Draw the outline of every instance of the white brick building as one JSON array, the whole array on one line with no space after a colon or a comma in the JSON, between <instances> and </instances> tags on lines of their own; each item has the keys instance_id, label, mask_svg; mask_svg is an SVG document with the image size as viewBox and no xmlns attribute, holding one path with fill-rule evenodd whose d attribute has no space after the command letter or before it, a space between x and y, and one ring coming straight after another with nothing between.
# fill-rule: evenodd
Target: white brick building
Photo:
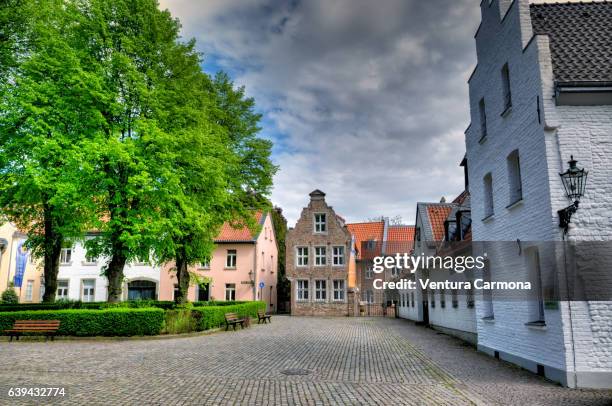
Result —
<instances>
[{"instance_id":1,"label":"white brick building","mask_svg":"<svg viewBox=\"0 0 612 406\"><path fill-rule=\"evenodd\" d=\"M466 143L472 201L473 237L474 241L511 241L612 240L612 50L609 45L612 41L612 2L529 5L528 0L482 0L482 22L475 36L478 63L469 81L471 116L471 124L466 131ZM477 300L477 328L479 349L544 375L571 387L612 387L612 302L560 301L555 306L545 307L533 302L501 301L480 296ZM516 278L527 277L529 266L542 267L552 259L529 243L518 244L491 259L489 270L493 279L513 274ZM589 171L586 193L571 221L568 234L564 235L557 212L570 204L563 189L559 173L564 172L571 155Z\"/></svg>"}]
</instances>

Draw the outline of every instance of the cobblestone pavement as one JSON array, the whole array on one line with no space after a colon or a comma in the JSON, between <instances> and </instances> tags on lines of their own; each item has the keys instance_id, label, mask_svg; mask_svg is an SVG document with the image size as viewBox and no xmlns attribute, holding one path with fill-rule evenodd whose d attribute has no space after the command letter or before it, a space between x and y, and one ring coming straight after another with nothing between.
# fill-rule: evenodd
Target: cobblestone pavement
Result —
<instances>
[{"instance_id":1,"label":"cobblestone pavement","mask_svg":"<svg viewBox=\"0 0 612 406\"><path fill-rule=\"evenodd\" d=\"M532 374L478 353L456 340L402 320L378 318L302 318L277 316L269 325L257 325L243 331L189 337L154 340L104 340L43 342L39 341L0 342L0 404L21 404L48 403L101 405L118 404L132 405L239 404L272 405L356 404L387 405L412 404L440 404L444 405L491 404L607 405L612 403L612 392L571 390L559 387ZM8 398L8 387L66 387L66 397L52 399ZM285 375L289 372L309 372L305 375Z\"/></svg>"}]
</instances>

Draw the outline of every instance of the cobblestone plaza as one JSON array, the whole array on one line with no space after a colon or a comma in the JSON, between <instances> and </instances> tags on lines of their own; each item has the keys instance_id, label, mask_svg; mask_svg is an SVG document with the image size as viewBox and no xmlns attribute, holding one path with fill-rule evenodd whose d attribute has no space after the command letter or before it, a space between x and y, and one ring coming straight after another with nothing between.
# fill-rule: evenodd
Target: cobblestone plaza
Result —
<instances>
[{"instance_id":1,"label":"cobblestone plaza","mask_svg":"<svg viewBox=\"0 0 612 406\"><path fill-rule=\"evenodd\" d=\"M33 404L42 399L8 397L9 387L65 387L66 397L43 399L42 403L53 401L62 404L153 404L157 405L202 404L275 404L298 405L323 404L415 404L442 404L451 405L474 404L609 405L612 401L612 391L574 390L563 388L533 374L482 354L458 340L403 320L379 318L321 318L276 316L271 324L254 326L245 330L179 338L112 340L60 340L48 343L33 339L10 343L0 341L0 360L1 404Z\"/></svg>"}]
</instances>

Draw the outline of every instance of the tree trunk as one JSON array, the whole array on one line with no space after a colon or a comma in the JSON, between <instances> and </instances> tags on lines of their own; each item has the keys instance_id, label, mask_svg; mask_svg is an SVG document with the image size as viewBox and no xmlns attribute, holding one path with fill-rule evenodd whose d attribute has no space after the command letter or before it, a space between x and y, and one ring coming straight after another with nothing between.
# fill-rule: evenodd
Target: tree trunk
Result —
<instances>
[{"instance_id":1,"label":"tree trunk","mask_svg":"<svg viewBox=\"0 0 612 406\"><path fill-rule=\"evenodd\" d=\"M45 289L43 299L43 303L51 303L55 301L57 286L57 278L59 270L59 264L63 240L62 235L56 233L52 216L52 209L48 204L44 204L44 240L43 244L44 258L44 285Z\"/></svg>"},{"instance_id":2,"label":"tree trunk","mask_svg":"<svg viewBox=\"0 0 612 406\"><path fill-rule=\"evenodd\" d=\"M188 300L187 296L188 294L189 283L190 279L188 269L188 265L186 256L183 250L179 250L177 254L175 259L176 265L176 272L178 283L178 293L175 298L175 303L180 304L186 303Z\"/></svg>"},{"instance_id":3,"label":"tree trunk","mask_svg":"<svg viewBox=\"0 0 612 406\"><path fill-rule=\"evenodd\" d=\"M115 251L108 264L104 273L108 281L108 297L107 301L115 303L121 301L122 287L124 276L123 270L126 263L126 256L120 251Z\"/></svg>"}]
</instances>

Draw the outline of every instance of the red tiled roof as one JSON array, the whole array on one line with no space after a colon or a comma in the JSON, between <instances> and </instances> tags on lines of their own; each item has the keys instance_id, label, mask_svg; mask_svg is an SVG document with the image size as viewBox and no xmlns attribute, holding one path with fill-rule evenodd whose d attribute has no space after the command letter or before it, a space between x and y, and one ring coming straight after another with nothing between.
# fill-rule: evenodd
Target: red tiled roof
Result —
<instances>
[{"instance_id":1,"label":"red tiled roof","mask_svg":"<svg viewBox=\"0 0 612 406\"><path fill-rule=\"evenodd\" d=\"M378 242L382 242L383 238L384 230L384 221L378 221L374 222L356 223L346 224L349 231L355 238L355 245L359 248L363 241L374 240Z\"/></svg>"},{"instance_id":2,"label":"red tiled roof","mask_svg":"<svg viewBox=\"0 0 612 406\"><path fill-rule=\"evenodd\" d=\"M223 223L223 225L215 241L216 242L237 242L250 241L254 240L258 236L253 234L249 228L245 226L237 228L232 227L232 226L229 222ZM263 215L262 211L257 211L255 214L255 218L258 224L261 224Z\"/></svg>"},{"instance_id":3,"label":"red tiled roof","mask_svg":"<svg viewBox=\"0 0 612 406\"><path fill-rule=\"evenodd\" d=\"M433 234L434 241L440 241L444 239L445 230L444 227L444 223L453 208L450 206L427 206L428 215Z\"/></svg>"},{"instance_id":4,"label":"red tiled roof","mask_svg":"<svg viewBox=\"0 0 612 406\"><path fill-rule=\"evenodd\" d=\"M355 240L355 247L358 252L364 251L362 243L366 241L376 241L377 243L375 247L373 247L374 252L370 253L374 255L380 250L384 235L384 221L376 221L374 222L369 222L346 224L349 231L353 236Z\"/></svg>"},{"instance_id":5,"label":"red tiled roof","mask_svg":"<svg viewBox=\"0 0 612 406\"><path fill-rule=\"evenodd\" d=\"M386 254L403 253L409 253L413 250L413 246L415 227L413 226L397 225L393 225L388 227L387 235Z\"/></svg>"}]
</instances>

